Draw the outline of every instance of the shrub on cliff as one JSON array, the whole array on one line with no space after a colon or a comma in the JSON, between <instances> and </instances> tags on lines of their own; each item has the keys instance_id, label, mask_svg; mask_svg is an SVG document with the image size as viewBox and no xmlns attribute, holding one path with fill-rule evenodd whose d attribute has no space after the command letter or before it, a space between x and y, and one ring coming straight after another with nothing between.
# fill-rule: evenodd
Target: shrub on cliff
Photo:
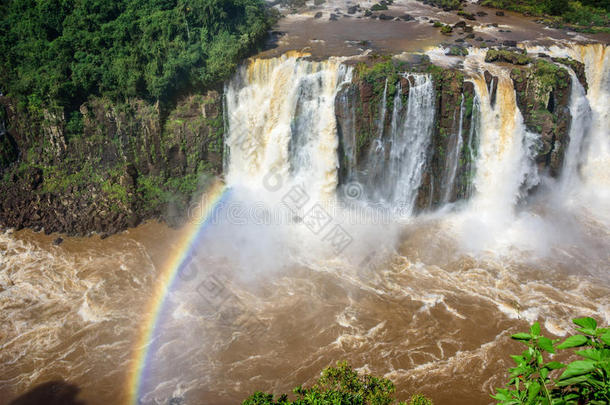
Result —
<instances>
[{"instance_id":1,"label":"shrub on cliff","mask_svg":"<svg viewBox=\"0 0 610 405\"><path fill-rule=\"evenodd\" d=\"M511 337L525 344L528 348L520 355L511 356L516 363L516 367L510 369L510 380L506 388L497 389L493 398L503 405L520 404L610 404L610 328L599 328L593 318L579 318L572 321L579 327L575 330L581 333L569 337L559 344L559 340L552 340L542 335L540 325L535 322L528 333L518 333ZM545 354L558 355L557 350L580 348L573 353L580 358L564 365L556 360L550 361L545 360Z\"/></svg>"},{"instance_id":2,"label":"shrub on cliff","mask_svg":"<svg viewBox=\"0 0 610 405\"><path fill-rule=\"evenodd\" d=\"M321 376L311 388L304 388L300 386L292 391L298 398L291 402L286 394L281 395L276 398L272 394L257 392L246 399L241 405L388 405L396 403L393 397L395 387L390 380L369 375L360 375L344 362L339 362L336 367L328 367L323 371ZM407 402L401 402L397 405L433 405L432 401L422 395L416 394Z\"/></svg>"}]
</instances>

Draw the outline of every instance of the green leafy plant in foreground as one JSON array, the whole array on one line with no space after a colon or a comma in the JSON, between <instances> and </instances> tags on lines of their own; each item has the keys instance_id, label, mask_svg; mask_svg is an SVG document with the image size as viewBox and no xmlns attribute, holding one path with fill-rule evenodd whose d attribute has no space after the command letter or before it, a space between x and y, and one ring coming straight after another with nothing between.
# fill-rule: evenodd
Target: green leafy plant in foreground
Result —
<instances>
[{"instance_id":1,"label":"green leafy plant in foreground","mask_svg":"<svg viewBox=\"0 0 610 405\"><path fill-rule=\"evenodd\" d=\"M328 367L323 371L321 376L311 388L297 387L292 391L298 398L291 402L286 394L281 395L276 398L272 394L257 392L246 399L241 405L388 405L396 403L393 397L395 390L394 384L388 379L376 377L369 375L360 375L345 362L339 362L336 367ZM431 400L420 394L416 394L407 402L401 402L397 405L433 405Z\"/></svg>"},{"instance_id":2,"label":"green leafy plant in foreground","mask_svg":"<svg viewBox=\"0 0 610 405\"><path fill-rule=\"evenodd\" d=\"M503 405L526 404L560 405L565 404L610 404L610 328L597 328L597 321L587 317L574 319L579 334L568 337L561 343L557 340L552 340L542 335L539 323L534 323L531 327L529 333L518 333L511 337L525 344L528 348L520 355L511 356L517 365L510 369L510 380L506 388L497 389L493 398ZM572 353L581 358L566 364L555 361L545 361L545 354L554 355L558 351L579 348Z\"/></svg>"}]
</instances>

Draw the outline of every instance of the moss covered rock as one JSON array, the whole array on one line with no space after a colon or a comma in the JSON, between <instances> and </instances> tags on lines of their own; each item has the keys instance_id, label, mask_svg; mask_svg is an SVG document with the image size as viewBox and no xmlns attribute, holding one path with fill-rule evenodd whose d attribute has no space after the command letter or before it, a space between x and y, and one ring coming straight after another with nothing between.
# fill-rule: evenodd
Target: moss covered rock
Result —
<instances>
[{"instance_id":1,"label":"moss covered rock","mask_svg":"<svg viewBox=\"0 0 610 405\"><path fill-rule=\"evenodd\" d=\"M502 50L490 49L487 53L485 58L485 62L491 63L496 62L503 62L510 63L516 65L526 65L531 63L531 59L526 55L519 53L506 50Z\"/></svg>"},{"instance_id":2,"label":"moss covered rock","mask_svg":"<svg viewBox=\"0 0 610 405\"><path fill-rule=\"evenodd\" d=\"M511 70L511 76L516 90L518 106L524 118L524 122L528 130L540 134L541 143L537 153L536 160L541 169L547 169L552 176L557 176L562 166L564 153L569 140L569 126L571 118L569 110L569 103L571 78L566 69L543 59L536 59L529 67L516 67Z\"/></svg>"},{"instance_id":3,"label":"moss covered rock","mask_svg":"<svg viewBox=\"0 0 610 405\"><path fill-rule=\"evenodd\" d=\"M201 186L201 181L220 172L222 168L223 128L220 94L216 91L188 95L162 110L159 105L132 98L121 104L114 103L105 98L92 98L80 107L79 116L67 119L48 108L39 111L23 110L6 99L0 100L7 108L7 129L0 138L0 152L3 174L0 184L0 224L12 227L44 228L46 232L61 232L76 235L98 232L103 235L117 232L146 218L161 217L171 224L179 224L184 218L189 200ZM9 165L4 162L14 162L19 155L19 161Z\"/></svg>"}]
</instances>

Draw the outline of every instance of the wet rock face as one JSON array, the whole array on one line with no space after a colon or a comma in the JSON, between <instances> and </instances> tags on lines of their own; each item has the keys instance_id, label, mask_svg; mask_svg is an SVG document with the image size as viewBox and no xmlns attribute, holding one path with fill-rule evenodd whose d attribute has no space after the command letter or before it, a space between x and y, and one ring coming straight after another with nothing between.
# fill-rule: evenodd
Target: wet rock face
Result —
<instances>
[{"instance_id":1,"label":"wet rock face","mask_svg":"<svg viewBox=\"0 0 610 405\"><path fill-rule=\"evenodd\" d=\"M524 118L524 122L528 130L540 134L541 143L537 152L536 160L541 170L547 170L551 176L555 177L559 175L567 145L569 141L569 129L571 117L569 109L569 101L571 89L571 78L566 69L556 65L543 59L535 59L530 65L516 67L511 70L511 77L514 84L517 97L517 103Z\"/></svg>"},{"instance_id":2,"label":"wet rock face","mask_svg":"<svg viewBox=\"0 0 610 405\"><path fill-rule=\"evenodd\" d=\"M19 111L5 98L0 100L9 112L5 131L0 136L0 160L3 176L0 182L0 225L18 228L28 227L73 235L85 235L90 233L111 234L136 225L144 218L161 217L171 224L178 224L186 212L185 208L201 177L218 174L222 171L223 125L220 94L214 90L203 94L194 94L184 97L173 106L162 112L159 106L135 99L119 105L104 99L94 98L81 106L82 122L82 133L76 137L65 133L65 123L57 119L39 122L26 111ZM179 208L176 216L168 217L166 208L169 203ZM22 132L35 127L31 122L38 124L38 132ZM55 139L54 143L48 142L50 133ZM21 156L17 165L17 156Z\"/></svg>"}]
</instances>

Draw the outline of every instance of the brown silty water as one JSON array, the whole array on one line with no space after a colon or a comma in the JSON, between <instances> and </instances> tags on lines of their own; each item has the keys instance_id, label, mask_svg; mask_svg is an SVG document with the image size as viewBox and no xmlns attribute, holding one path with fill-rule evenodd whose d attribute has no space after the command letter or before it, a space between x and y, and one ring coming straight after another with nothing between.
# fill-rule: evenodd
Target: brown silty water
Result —
<instances>
[{"instance_id":1,"label":"brown silty water","mask_svg":"<svg viewBox=\"0 0 610 405\"><path fill-rule=\"evenodd\" d=\"M459 253L441 223L434 221L408 226L395 254L376 256L358 269L335 263L293 266L243 281L233 275L227 258L210 256L203 263L230 282L230 289L249 305L249 310L264 326L264 332L251 336L219 319L202 316L199 322L184 316L165 321L166 350L157 363L165 366L154 373L171 384L161 387L143 403L166 403L182 384L186 392L186 403L221 404L238 403L255 390L287 392L293 387L316 377L321 369L339 360L347 360L360 370L388 377L396 383L399 398L420 391L442 404L489 403L488 393L504 382L510 355L521 349L508 337L540 317L545 333L561 335L570 328L566 322L571 316L591 315L607 322L610 292L609 283L591 275L591 270L607 271L607 259L595 262L577 248L556 257L532 262L500 258L478 259ZM127 372L134 357L133 341L140 324L148 319L143 310L164 260L164 247L170 245L176 233L159 224L150 224L107 239L69 239L57 248L50 237L27 231L3 236L3 290L0 302L3 328L1 385L3 401L47 381L64 380L80 388L79 398L90 404L125 403Z\"/></svg>"},{"instance_id":2,"label":"brown silty water","mask_svg":"<svg viewBox=\"0 0 610 405\"><path fill-rule=\"evenodd\" d=\"M181 280L168 291L139 396L139 403L236 404L255 391L289 392L295 385L311 383L324 367L345 359L358 370L389 378L396 384L398 399L420 391L439 404L490 404L489 393L506 381L510 357L522 349L509 337L538 319L547 335L559 338L571 332L570 317L593 316L601 323L610 324L610 217L605 204L610 185L599 167L607 167L607 152L599 147L585 156L582 171L589 176L569 195L548 194L518 207L511 201L527 168L522 141L527 139L510 86L499 67L499 102L492 108L480 72L482 57L475 51L464 64L477 89L486 130L482 134L476 196L465 206L411 218L392 215L377 223L364 214L364 224L349 222L351 211L330 211L334 222L344 225L353 239L352 250L330 256L320 238L312 234L298 217L279 224L239 217L249 210L226 209L195 244L197 280ZM184 232L152 222L108 238L69 238L55 247L53 237L27 231L0 233L0 405L51 381L62 381L78 390L78 399L89 405L129 403L130 399L129 372L136 364L142 327L152 319L151 301ZM228 96L239 105L265 107L248 93L248 84L259 93L270 92L274 111L252 153L244 153L243 165L229 165L229 177L237 193L230 198L240 209L258 202L272 213L276 197L263 190L242 190L243 184L258 185L266 164L283 163L271 148L284 140L280 127L294 118L280 109L290 100L284 85L295 74L328 78L319 93L328 98L346 73L336 60L311 66L289 58L270 62L246 83ZM313 55L351 53L344 40L360 40L352 30L371 31L371 39L379 48L406 51L404 37L413 31L396 31L399 21L369 22L393 28L375 30L365 22L347 25L347 18L316 28L317 38L328 42ZM335 183L332 122L317 122L324 137L309 139L305 149L315 151L317 159L294 176L326 175L308 191L313 195ZM609 80L605 47L560 50L588 62L588 76L595 79L595 119L604 123ZM231 300L219 308L198 287L212 279L230 293ZM267 57L311 36L310 20L293 23L294 42L285 42ZM428 25L421 28L421 43L415 40L412 51L427 46ZM593 144L604 142L603 124L588 136ZM510 20L533 26L530 20L510 16ZM414 14L423 6L405 3ZM301 106L302 110L326 107L322 104ZM289 27L289 18L279 25Z\"/></svg>"}]
</instances>

